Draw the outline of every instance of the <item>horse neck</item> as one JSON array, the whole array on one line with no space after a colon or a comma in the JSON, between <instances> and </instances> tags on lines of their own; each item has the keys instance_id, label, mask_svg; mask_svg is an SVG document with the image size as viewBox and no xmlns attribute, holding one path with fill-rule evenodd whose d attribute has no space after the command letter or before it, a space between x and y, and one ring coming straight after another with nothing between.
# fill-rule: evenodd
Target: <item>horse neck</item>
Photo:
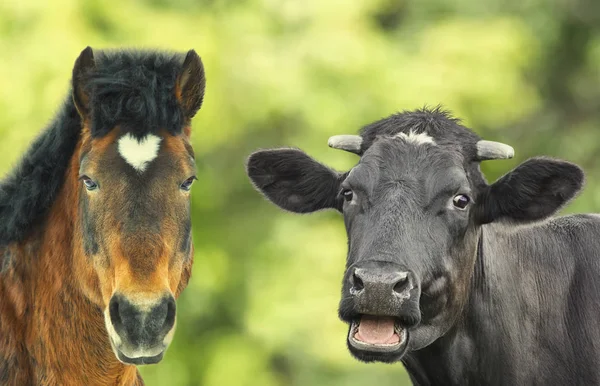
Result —
<instances>
[{"instance_id":1,"label":"horse neck","mask_svg":"<svg viewBox=\"0 0 600 386\"><path fill-rule=\"evenodd\" d=\"M80 229L78 176L80 144L78 145L67 172L64 185L48 214L46 222L26 243L24 250L32 251L24 259L25 275L29 280L31 313L26 334L29 354L35 361L34 371L39 379L48 379L61 384L86 384L127 385L134 384L138 378L135 366L126 366L117 360L110 346L104 322L96 274L93 270L92 262L83 252L83 241Z\"/></svg>"}]
</instances>

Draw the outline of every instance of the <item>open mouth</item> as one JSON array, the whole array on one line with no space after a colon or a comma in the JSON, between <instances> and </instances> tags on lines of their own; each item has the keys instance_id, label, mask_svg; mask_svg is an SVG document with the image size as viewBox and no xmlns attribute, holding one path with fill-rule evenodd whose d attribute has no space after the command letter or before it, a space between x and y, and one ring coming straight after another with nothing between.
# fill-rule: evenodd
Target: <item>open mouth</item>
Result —
<instances>
[{"instance_id":1,"label":"open mouth","mask_svg":"<svg viewBox=\"0 0 600 386\"><path fill-rule=\"evenodd\" d=\"M354 320L351 324L348 339L349 344L354 348L358 350L374 353L394 353L400 351L406 347L408 339L408 331L401 327L397 319L391 317L363 315L359 318Z\"/></svg>"},{"instance_id":2,"label":"open mouth","mask_svg":"<svg viewBox=\"0 0 600 386\"><path fill-rule=\"evenodd\" d=\"M133 358L127 356L117 349L116 352L119 360L125 364L136 365L156 364L162 360L164 352L159 353L158 355L152 356L144 356Z\"/></svg>"}]
</instances>

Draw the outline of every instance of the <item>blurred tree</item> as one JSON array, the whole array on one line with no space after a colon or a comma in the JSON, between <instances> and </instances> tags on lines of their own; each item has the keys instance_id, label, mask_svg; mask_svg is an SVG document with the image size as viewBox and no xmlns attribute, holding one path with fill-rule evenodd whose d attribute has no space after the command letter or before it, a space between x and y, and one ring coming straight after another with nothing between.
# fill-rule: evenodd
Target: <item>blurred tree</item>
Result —
<instances>
[{"instance_id":1,"label":"blurred tree","mask_svg":"<svg viewBox=\"0 0 600 386\"><path fill-rule=\"evenodd\" d=\"M482 165L491 181L527 157L543 154L572 160L584 166L588 175L587 189L566 211L599 211L600 187L593 177L598 170L600 108L600 3L594 1L490 0L422 0L418 2L386 0L325 1L313 0L201 0L128 0L115 4L98 0L0 1L0 173L8 170L66 96L72 63L83 47L152 47L183 51L194 47L204 60L208 80L205 104L195 120L193 133L201 181L194 187L193 200L196 258L192 281L178 303L179 325L174 343L161 364L142 368L148 385L395 385L410 384L401 365L365 365L352 359L345 348L346 327L336 316L346 244L341 218L333 212L300 217L278 211L253 191L244 173L244 160L253 149L276 146L297 146L337 169L349 169L357 160L351 155L327 149L326 142L330 135L356 132L361 126L399 110L442 104L484 137L513 144L518 154L515 160Z\"/></svg>"}]
</instances>

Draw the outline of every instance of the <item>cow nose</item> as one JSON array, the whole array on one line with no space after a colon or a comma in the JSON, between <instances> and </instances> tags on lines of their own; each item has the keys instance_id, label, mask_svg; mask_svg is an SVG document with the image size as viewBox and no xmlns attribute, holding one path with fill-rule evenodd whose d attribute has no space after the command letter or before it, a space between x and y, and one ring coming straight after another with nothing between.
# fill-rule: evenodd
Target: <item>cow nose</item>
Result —
<instances>
[{"instance_id":1,"label":"cow nose","mask_svg":"<svg viewBox=\"0 0 600 386\"><path fill-rule=\"evenodd\" d=\"M362 268L355 268L351 280L351 294L358 295L367 292L371 295L377 293L381 295L388 296L394 294L398 296L407 296L412 288L412 282L410 273L405 271L395 270L390 271L385 270Z\"/></svg>"},{"instance_id":2,"label":"cow nose","mask_svg":"<svg viewBox=\"0 0 600 386\"><path fill-rule=\"evenodd\" d=\"M170 294L161 298L155 303L150 305L144 304L136 304L125 297L116 293L111 299L109 305L109 313L112 324L117 334L123 337L127 337L130 342L142 344L153 341L158 337L162 337L168 333L174 326L176 313L176 307L174 298Z\"/></svg>"}]
</instances>

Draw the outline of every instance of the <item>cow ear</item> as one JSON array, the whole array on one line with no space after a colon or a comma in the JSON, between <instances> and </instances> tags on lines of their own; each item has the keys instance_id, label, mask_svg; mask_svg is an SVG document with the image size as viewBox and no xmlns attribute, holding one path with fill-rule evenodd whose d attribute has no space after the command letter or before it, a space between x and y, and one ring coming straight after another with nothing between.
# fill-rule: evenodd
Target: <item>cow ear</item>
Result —
<instances>
[{"instance_id":1,"label":"cow ear","mask_svg":"<svg viewBox=\"0 0 600 386\"><path fill-rule=\"evenodd\" d=\"M193 50L189 50L185 58L179 74L178 74L176 86L176 96L183 109L186 118L189 119L193 118L202 105L205 91L205 84L206 84L204 68L201 60L197 53Z\"/></svg>"},{"instance_id":2,"label":"cow ear","mask_svg":"<svg viewBox=\"0 0 600 386\"><path fill-rule=\"evenodd\" d=\"M274 149L255 152L249 158L247 164L247 174L256 188L266 196L269 200L283 209L298 213L307 213L330 208L341 211L343 202L339 196L340 185L344 178L344 174L338 173L316 161L300 150L294 149Z\"/></svg>"},{"instance_id":3,"label":"cow ear","mask_svg":"<svg viewBox=\"0 0 600 386\"><path fill-rule=\"evenodd\" d=\"M475 215L478 222L483 224L502 219L523 222L541 220L554 214L579 192L584 182L584 174L581 168L574 164L564 161L538 157L530 159L523 163L490 186L478 197L476 206Z\"/></svg>"},{"instance_id":4,"label":"cow ear","mask_svg":"<svg viewBox=\"0 0 600 386\"><path fill-rule=\"evenodd\" d=\"M95 67L95 62L92 48L88 46L81 52L74 65L72 76L72 84L73 100L77 110L83 120L88 116L90 110L89 105L89 91L87 85L89 78L89 74Z\"/></svg>"}]
</instances>

